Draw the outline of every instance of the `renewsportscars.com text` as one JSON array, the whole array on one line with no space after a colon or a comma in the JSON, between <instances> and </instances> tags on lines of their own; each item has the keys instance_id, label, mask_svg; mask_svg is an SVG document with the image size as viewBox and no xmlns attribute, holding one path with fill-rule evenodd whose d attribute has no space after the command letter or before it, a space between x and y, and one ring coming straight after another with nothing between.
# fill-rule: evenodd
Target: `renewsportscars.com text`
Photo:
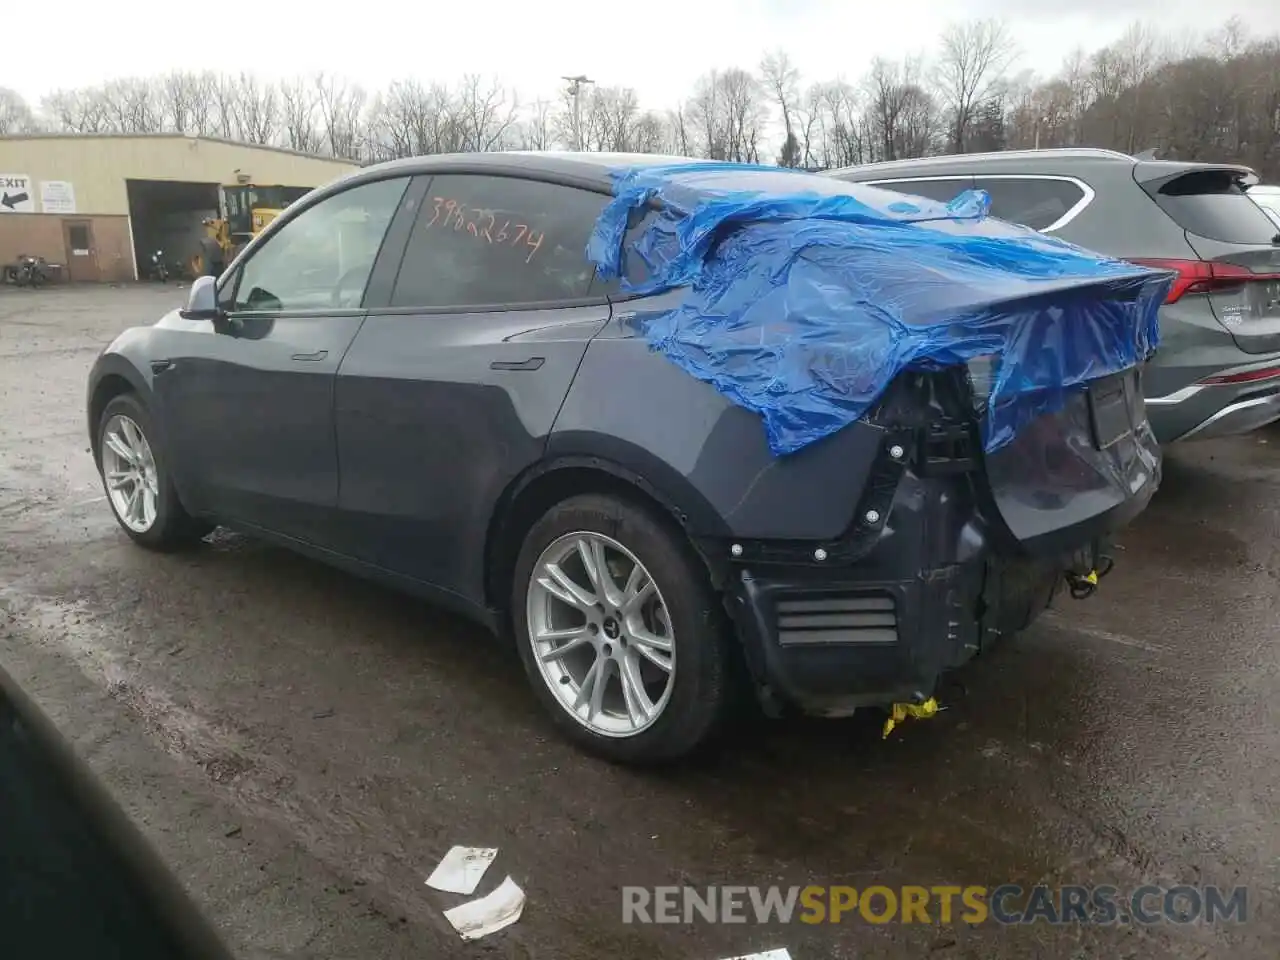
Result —
<instances>
[{"instance_id":1,"label":"renewsportscars.com text","mask_svg":"<svg viewBox=\"0 0 1280 960\"><path fill-rule=\"evenodd\" d=\"M737 923L914 923L1085 924L1126 924L1247 922L1247 888L1146 885L1125 892L1114 886L1004 886L869 886L861 889L850 886L761 887L757 886L683 887L623 887L623 922L648 924Z\"/></svg>"}]
</instances>

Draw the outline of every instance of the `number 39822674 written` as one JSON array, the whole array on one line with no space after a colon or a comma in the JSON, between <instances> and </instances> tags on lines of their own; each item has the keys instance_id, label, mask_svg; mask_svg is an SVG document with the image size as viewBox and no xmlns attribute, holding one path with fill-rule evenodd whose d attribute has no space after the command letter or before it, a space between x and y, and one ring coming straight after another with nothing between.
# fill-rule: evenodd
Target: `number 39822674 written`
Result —
<instances>
[{"instance_id":1,"label":"number 39822674 written","mask_svg":"<svg viewBox=\"0 0 1280 960\"><path fill-rule=\"evenodd\" d=\"M466 234L491 244L530 248L525 262L530 262L539 251L544 239L543 232L533 230L529 225L498 216L493 212L482 208L468 207L451 198L437 196L431 198L433 216L426 224L426 228L449 229Z\"/></svg>"}]
</instances>

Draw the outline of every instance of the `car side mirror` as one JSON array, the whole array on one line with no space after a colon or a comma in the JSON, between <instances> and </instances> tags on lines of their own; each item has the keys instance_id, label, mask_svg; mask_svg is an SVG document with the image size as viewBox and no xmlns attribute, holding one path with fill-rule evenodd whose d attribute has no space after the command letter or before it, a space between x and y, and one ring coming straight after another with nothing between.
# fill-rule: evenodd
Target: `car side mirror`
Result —
<instances>
[{"instance_id":1,"label":"car side mirror","mask_svg":"<svg viewBox=\"0 0 1280 960\"><path fill-rule=\"evenodd\" d=\"M181 311L182 318L190 320L215 320L223 315L217 300L216 278L209 276L200 276L194 280L189 290L186 307Z\"/></svg>"}]
</instances>

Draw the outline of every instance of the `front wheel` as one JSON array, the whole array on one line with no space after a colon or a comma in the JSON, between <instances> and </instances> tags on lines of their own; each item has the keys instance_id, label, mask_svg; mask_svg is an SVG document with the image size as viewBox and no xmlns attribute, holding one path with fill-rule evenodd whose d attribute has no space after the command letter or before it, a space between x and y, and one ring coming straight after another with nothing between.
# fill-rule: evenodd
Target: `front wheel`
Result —
<instances>
[{"instance_id":1,"label":"front wheel","mask_svg":"<svg viewBox=\"0 0 1280 960\"><path fill-rule=\"evenodd\" d=\"M99 467L108 501L119 524L134 541L151 549L168 550L198 541L213 529L212 525L193 518L183 508L172 482L165 454L149 411L134 394L123 394L108 402L99 421Z\"/></svg>"},{"instance_id":2,"label":"front wheel","mask_svg":"<svg viewBox=\"0 0 1280 960\"><path fill-rule=\"evenodd\" d=\"M583 495L554 506L528 533L516 566L512 604L519 651L533 687L559 728L575 742L612 761L639 763L674 760L706 746L721 727L731 705L730 646L723 612L704 567L674 530L644 507L610 495Z\"/></svg>"}]
</instances>

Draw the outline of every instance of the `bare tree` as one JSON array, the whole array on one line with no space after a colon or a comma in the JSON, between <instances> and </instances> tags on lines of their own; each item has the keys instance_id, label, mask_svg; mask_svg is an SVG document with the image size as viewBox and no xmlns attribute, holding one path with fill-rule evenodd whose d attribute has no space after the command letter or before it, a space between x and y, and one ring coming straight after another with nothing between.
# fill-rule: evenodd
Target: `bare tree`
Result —
<instances>
[{"instance_id":1,"label":"bare tree","mask_svg":"<svg viewBox=\"0 0 1280 960\"><path fill-rule=\"evenodd\" d=\"M980 20L947 28L930 87L921 58L875 61L861 81L832 80L804 83L795 64L780 50L760 62L758 78L739 68L712 71L699 78L688 99L662 114L642 110L636 90L616 87L593 88L582 104L583 140L590 149L665 152L757 163L767 146L771 110L777 106L783 135L779 163L812 167L832 167L960 149L1079 145L1103 146L1132 153L1152 146L1178 159L1242 162L1270 180L1280 179L1280 36L1252 38L1235 18L1189 42L1135 23L1118 42L1090 53L1073 49L1050 77L1011 72L1012 47L1000 23ZM401 79L367 99L360 88L328 74L271 85L253 76L180 71L161 76L115 78L87 88L54 90L32 111L14 92L0 90L0 133L44 128L85 134L168 130L325 152L363 160L433 153L512 148L542 149L578 141L567 105L538 101L521 113L513 92L473 74L453 85Z\"/></svg>"},{"instance_id":2,"label":"bare tree","mask_svg":"<svg viewBox=\"0 0 1280 960\"><path fill-rule=\"evenodd\" d=\"M1124 129L1123 148L1132 154L1151 145L1145 141L1155 136L1154 127L1149 118L1146 100L1146 81L1163 62L1165 54L1159 37L1149 28L1141 24L1134 24L1113 48L1120 71L1122 83L1129 89L1121 110L1121 116Z\"/></svg>"},{"instance_id":3,"label":"bare tree","mask_svg":"<svg viewBox=\"0 0 1280 960\"><path fill-rule=\"evenodd\" d=\"M198 76L182 71L174 71L158 79L160 104L164 129L176 132L194 132L192 111L197 95Z\"/></svg>"},{"instance_id":4,"label":"bare tree","mask_svg":"<svg viewBox=\"0 0 1280 960\"><path fill-rule=\"evenodd\" d=\"M815 85L817 100L814 154L818 165L827 168L835 168L860 164L872 159L868 139L869 122L864 113L862 98L857 88L842 79Z\"/></svg>"},{"instance_id":5,"label":"bare tree","mask_svg":"<svg viewBox=\"0 0 1280 960\"><path fill-rule=\"evenodd\" d=\"M523 149L544 151L551 148L555 140L553 106L548 100L539 99L532 104L520 126L520 138Z\"/></svg>"},{"instance_id":6,"label":"bare tree","mask_svg":"<svg viewBox=\"0 0 1280 960\"><path fill-rule=\"evenodd\" d=\"M324 128L327 149L332 156L349 159L359 159L364 135L362 118L366 95L363 89L337 77L320 72L313 77L317 104Z\"/></svg>"},{"instance_id":7,"label":"bare tree","mask_svg":"<svg viewBox=\"0 0 1280 960\"><path fill-rule=\"evenodd\" d=\"M998 80L1015 55L1015 49L1006 27L998 20L976 20L947 26L941 37L941 50L935 72L935 81L939 94L951 115L950 147L956 152L964 152L969 128L972 123L975 105L989 97L991 85Z\"/></svg>"},{"instance_id":8,"label":"bare tree","mask_svg":"<svg viewBox=\"0 0 1280 960\"><path fill-rule=\"evenodd\" d=\"M806 90L797 113L795 134L798 141L799 165L808 168L813 167L816 162L813 151L814 138L819 128L820 114L822 108L824 92L824 86L816 83L810 85Z\"/></svg>"},{"instance_id":9,"label":"bare tree","mask_svg":"<svg viewBox=\"0 0 1280 960\"><path fill-rule=\"evenodd\" d=\"M671 126L662 115L648 110L635 121L632 148L637 153L663 154L674 152L672 146L673 140Z\"/></svg>"},{"instance_id":10,"label":"bare tree","mask_svg":"<svg viewBox=\"0 0 1280 960\"><path fill-rule=\"evenodd\" d=\"M295 78L281 83L279 88L280 118L285 145L291 149L306 153L318 153L322 145L322 135L318 122L319 108L316 89L303 78Z\"/></svg>"},{"instance_id":11,"label":"bare tree","mask_svg":"<svg viewBox=\"0 0 1280 960\"><path fill-rule=\"evenodd\" d=\"M131 134L161 132L165 127L165 115L161 85L150 79L132 77L110 80L103 86L98 94L107 117L108 128L111 132Z\"/></svg>"},{"instance_id":12,"label":"bare tree","mask_svg":"<svg viewBox=\"0 0 1280 960\"><path fill-rule=\"evenodd\" d=\"M906 65L878 58L873 60L865 81L870 101L869 112L872 129L877 142L878 159L887 160L898 159L897 147L900 142L899 123L906 105L907 86L902 75L909 69Z\"/></svg>"},{"instance_id":13,"label":"bare tree","mask_svg":"<svg viewBox=\"0 0 1280 960\"><path fill-rule=\"evenodd\" d=\"M887 160L922 156L934 152L939 128L938 105L932 94L925 88L922 80L923 66L921 58L917 57L896 62L876 58L863 82L868 98L868 150L874 159Z\"/></svg>"},{"instance_id":14,"label":"bare tree","mask_svg":"<svg viewBox=\"0 0 1280 960\"><path fill-rule=\"evenodd\" d=\"M25 100L15 91L8 88L0 87L0 135L32 133L37 132L39 128L35 115Z\"/></svg>"},{"instance_id":15,"label":"bare tree","mask_svg":"<svg viewBox=\"0 0 1280 960\"><path fill-rule=\"evenodd\" d=\"M58 90L43 99L41 103L42 112L53 121L57 128L64 131L82 134L107 133L112 129L108 110L101 90L97 88L84 88L76 90Z\"/></svg>"},{"instance_id":16,"label":"bare tree","mask_svg":"<svg viewBox=\"0 0 1280 960\"><path fill-rule=\"evenodd\" d=\"M638 95L634 89L625 87L596 87L591 90L580 110L581 140L584 149L591 151L629 152L636 151L639 138L639 125L644 116L640 109ZM566 144L576 143L577 132L575 126L577 119L572 96L565 93L555 123L559 139Z\"/></svg>"},{"instance_id":17,"label":"bare tree","mask_svg":"<svg viewBox=\"0 0 1280 960\"><path fill-rule=\"evenodd\" d=\"M211 125L212 135L228 139L236 139L239 134L238 112L239 88L236 78L218 74L209 91L211 106Z\"/></svg>"},{"instance_id":18,"label":"bare tree","mask_svg":"<svg viewBox=\"0 0 1280 960\"><path fill-rule=\"evenodd\" d=\"M668 113L668 127L670 128L674 152L681 156L692 156L695 152L690 131L688 112L685 106L681 105Z\"/></svg>"},{"instance_id":19,"label":"bare tree","mask_svg":"<svg viewBox=\"0 0 1280 960\"><path fill-rule=\"evenodd\" d=\"M234 109L236 139L249 143L266 145L273 144L279 129L279 103L277 90L274 85L264 83L251 75L242 73L234 85L235 94Z\"/></svg>"},{"instance_id":20,"label":"bare tree","mask_svg":"<svg viewBox=\"0 0 1280 960\"><path fill-rule=\"evenodd\" d=\"M462 95L442 84L425 87L416 80L393 82L388 90L376 97L366 117L370 158L375 159L444 153L462 152L472 149L472 129Z\"/></svg>"},{"instance_id":21,"label":"bare tree","mask_svg":"<svg viewBox=\"0 0 1280 960\"><path fill-rule=\"evenodd\" d=\"M1248 28L1239 16L1232 15L1212 37L1209 42L1210 54L1224 61L1229 61L1240 56L1244 53L1248 43Z\"/></svg>"},{"instance_id":22,"label":"bare tree","mask_svg":"<svg viewBox=\"0 0 1280 960\"><path fill-rule=\"evenodd\" d=\"M454 151L462 137L457 117L457 106L447 88L436 86L427 88L415 80L393 82L387 91L376 97L367 117L368 135L371 159L387 159Z\"/></svg>"},{"instance_id":23,"label":"bare tree","mask_svg":"<svg viewBox=\"0 0 1280 960\"><path fill-rule=\"evenodd\" d=\"M760 160L760 149L767 112L760 84L750 73L739 68L731 68L723 71L713 70L698 79L693 97L686 108L691 129L697 132L689 139L701 155L712 159L754 163Z\"/></svg>"},{"instance_id":24,"label":"bare tree","mask_svg":"<svg viewBox=\"0 0 1280 960\"><path fill-rule=\"evenodd\" d=\"M803 126L804 122L799 116L799 98L798 89L800 74L784 51L779 50L765 56L760 65L761 76L763 85L780 110L784 128L784 141L779 161L779 166L798 167L805 159L797 131L797 126Z\"/></svg>"},{"instance_id":25,"label":"bare tree","mask_svg":"<svg viewBox=\"0 0 1280 960\"><path fill-rule=\"evenodd\" d=\"M201 136L210 136L214 129L215 119L213 110L219 81L218 75L211 71L203 71L193 78L192 98L189 109L192 132Z\"/></svg>"},{"instance_id":26,"label":"bare tree","mask_svg":"<svg viewBox=\"0 0 1280 960\"><path fill-rule=\"evenodd\" d=\"M507 91L494 80L486 82L478 75L468 75L463 78L459 96L459 119L465 138L465 149L471 151L489 151L507 146L506 141L518 117L518 100L514 94Z\"/></svg>"}]
</instances>

